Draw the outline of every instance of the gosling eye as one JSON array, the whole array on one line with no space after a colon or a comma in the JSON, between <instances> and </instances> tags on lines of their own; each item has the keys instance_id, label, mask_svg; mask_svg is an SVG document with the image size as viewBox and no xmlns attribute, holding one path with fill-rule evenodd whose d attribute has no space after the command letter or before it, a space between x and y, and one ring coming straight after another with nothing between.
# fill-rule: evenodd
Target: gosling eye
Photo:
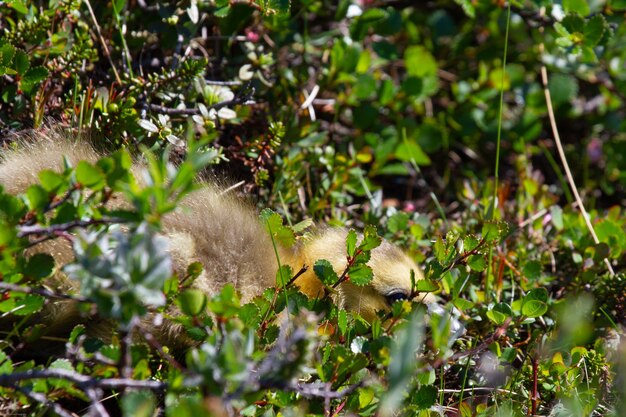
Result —
<instances>
[{"instance_id":1,"label":"gosling eye","mask_svg":"<svg viewBox=\"0 0 626 417\"><path fill-rule=\"evenodd\" d=\"M398 301L407 300L408 298L408 294L403 291L399 290L398 290L391 292L385 296L387 303L390 305Z\"/></svg>"}]
</instances>

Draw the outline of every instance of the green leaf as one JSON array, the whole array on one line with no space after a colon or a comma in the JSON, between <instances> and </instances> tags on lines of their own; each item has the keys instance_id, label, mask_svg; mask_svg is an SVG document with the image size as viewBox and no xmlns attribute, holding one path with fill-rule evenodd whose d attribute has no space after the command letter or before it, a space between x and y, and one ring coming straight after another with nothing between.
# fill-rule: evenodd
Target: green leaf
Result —
<instances>
[{"instance_id":1,"label":"green leaf","mask_svg":"<svg viewBox=\"0 0 626 417\"><path fill-rule=\"evenodd\" d=\"M76 180L82 185L90 188L95 189L101 188L104 184L104 176L101 170L98 168L85 161L80 161L76 168Z\"/></svg>"},{"instance_id":2,"label":"green leaf","mask_svg":"<svg viewBox=\"0 0 626 417\"><path fill-rule=\"evenodd\" d=\"M376 82L372 75L368 74L362 74L357 77L356 83L354 87L354 93L357 99L364 100L373 97L377 87Z\"/></svg>"},{"instance_id":3,"label":"green leaf","mask_svg":"<svg viewBox=\"0 0 626 417\"><path fill-rule=\"evenodd\" d=\"M422 166L427 166L431 164L431 160L428 156L416 142L407 140L400 143L396 149L395 153L397 158L402 161L414 161L417 165Z\"/></svg>"},{"instance_id":4,"label":"green leaf","mask_svg":"<svg viewBox=\"0 0 626 417\"><path fill-rule=\"evenodd\" d=\"M72 329L72 330L68 339L69 343L75 344L78 340L79 337L86 334L86 329L85 325L81 324L76 326Z\"/></svg>"},{"instance_id":5,"label":"green leaf","mask_svg":"<svg viewBox=\"0 0 626 417\"><path fill-rule=\"evenodd\" d=\"M190 288L183 291L178 295L177 302L182 312L187 315L192 316L197 316L203 312L207 303L207 298L203 291L194 288Z\"/></svg>"},{"instance_id":6,"label":"green leaf","mask_svg":"<svg viewBox=\"0 0 626 417\"><path fill-rule=\"evenodd\" d=\"M602 39L606 30L608 30L608 25L605 18L602 14L596 14L587 21L585 25L584 32L584 44L591 47L596 46Z\"/></svg>"},{"instance_id":7,"label":"green leaf","mask_svg":"<svg viewBox=\"0 0 626 417\"><path fill-rule=\"evenodd\" d=\"M541 263L537 261L528 261L524 266L523 272L524 276L530 279L531 280L537 280L541 275Z\"/></svg>"},{"instance_id":8,"label":"green leaf","mask_svg":"<svg viewBox=\"0 0 626 417\"><path fill-rule=\"evenodd\" d=\"M626 251L626 234L620 225L612 220L606 219L597 223L594 227L594 229L600 242L606 243L611 248L611 257L615 258L619 258L624 251Z\"/></svg>"},{"instance_id":9,"label":"green leaf","mask_svg":"<svg viewBox=\"0 0 626 417\"><path fill-rule=\"evenodd\" d=\"M612 0L610 3L612 8L616 10L622 10L626 9L626 0Z\"/></svg>"},{"instance_id":10,"label":"green leaf","mask_svg":"<svg viewBox=\"0 0 626 417\"><path fill-rule=\"evenodd\" d=\"M29 316L41 310L45 302L45 298L39 295L33 294L28 294L21 298L16 300L15 307L15 311L12 313L17 316Z\"/></svg>"},{"instance_id":11,"label":"green leaf","mask_svg":"<svg viewBox=\"0 0 626 417\"><path fill-rule=\"evenodd\" d=\"M554 28L558 35L559 35L564 38L569 38L570 33L569 32L565 26L559 22L555 22L554 24Z\"/></svg>"},{"instance_id":12,"label":"green leaf","mask_svg":"<svg viewBox=\"0 0 626 417\"><path fill-rule=\"evenodd\" d=\"M522 311L521 311L523 315L529 318L535 318L541 316L546 313L548 308L546 303L536 300L531 300L522 304Z\"/></svg>"},{"instance_id":13,"label":"green leaf","mask_svg":"<svg viewBox=\"0 0 626 417\"><path fill-rule=\"evenodd\" d=\"M325 285L330 286L334 285L338 280L339 278L333 268L332 264L328 260L322 259L316 261L314 265L314 271L317 276Z\"/></svg>"},{"instance_id":14,"label":"green leaf","mask_svg":"<svg viewBox=\"0 0 626 417\"><path fill-rule=\"evenodd\" d=\"M260 215L261 221L265 224L266 228L277 244L280 244L286 247L292 246L295 242L295 235L292 229L283 225L283 218L277 213L269 209L263 209Z\"/></svg>"},{"instance_id":15,"label":"green leaf","mask_svg":"<svg viewBox=\"0 0 626 417\"><path fill-rule=\"evenodd\" d=\"M27 14L28 12L27 3L23 0L13 0L7 3L8 6L12 8L16 11L22 14Z\"/></svg>"},{"instance_id":16,"label":"green leaf","mask_svg":"<svg viewBox=\"0 0 626 417\"><path fill-rule=\"evenodd\" d=\"M548 293L546 289L544 288L535 288L528 292L524 298L524 300L536 300L544 302L548 302Z\"/></svg>"},{"instance_id":17,"label":"green leaf","mask_svg":"<svg viewBox=\"0 0 626 417\"><path fill-rule=\"evenodd\" d=\"M24 76L30 67L30 63L28 55L21 49L16 49L15 56L13 60L13 67L19 76Z\"/></svg>"},{"instance_id":18,"label":"green leaf","mask_svg":"<svg viewBox=\"0 0 626 417\"><path fill-rule=\"evenodd\" d=\"M270 15L285 16L289 14L290 10L290 0L265 0L262 9L266 15Z\"/></svg>"},{"instance_id":19,"label":"green leaf","mask_svg":"<svg viewBox=\"0 0 626 417\"><path fill-rule=\"evenodd\" d=\"M486 314L489 319L498 325L503 324L508 317L512 316L512 312L511 308L508 304L504 303L498 303L490 310Z\"/></svg>"},{"instance_id":20,"label":"green leaf","mask_svg":"<svg viewBox=\"0 0 626 417\"><path fill-rule=\"evenodd\" d=\"M576 97L578 90L578 84L576 79L570 75L560 74L555 74L549 78L549 89L553 104L556 106L569 102Z\"/></svg>"},{"instance_id":21,"label":"green leaf","mask_svg":"<svg viewBox=\"0 0 626 417\"><path fill-rule=\"evenodd\" d=\"M276 277L276 284L277 288L283 288L288 284L291 279L292 275L293 275L291 267L288 265L282 265L277 272Z\"/></svg>"},{"instance_id":22,"label":"green leaf","mask_svg":"<svg viewBox=\"0 0 626 417\"><path fill-rule=\"evenodd\" d=\"M135 391L128 390L122 398L121 405L123 415L137 417L150 417L155 414L156 404L155 396L152 392L147 390Z\"/></svg>"},{"instance_id":23,"label":"green leaf","mask_svg":"<svg viewBox=\"0 0 626 417\"><path fill-rule=\"evenodd\" d=\"M460 5L466 15L471 18L475 18L475 9L474 2L471 0L455 0L456 4Z\"/></svg>"},{"instance_id":24,"label":"green leaf","mask_svg":"<svg viewBox=\"0 0 626 417\"><path fill-rule=\"evenodd\" d=\"M434 405L437 401L438 395L438 390L436 386L430 385L423 385L412 395L411 404L415 406L419 410L424 410L428 409Z\"/></svg>"},{"instance_id":25,"label":"green leaf","mask_svg":"<svg viewBox=\"0 0 626 417\"><path fill-rule=\"evenodd\" d=\"M578 15L587 16L590 12L590 8L586 0L563 0L562 3L563 9L567 12L574 12L580 14Z\"/></svg>"},{"instance_id":26,"label":"green leaf","mask_svg":"<svg viewBox=\"0 0 626 417\"><path fill-rule=\"evenodd\" d=\"M396 212L390 217L388 221L387 226L390 232L394 233L403 232L407 230L409 221L409 215L405 212Z\"/></svg>"},{"instance_id":27,"label":"green leaf","mask_svg":"<svg viewBox=\"0 0 626 417\"><path fill-rule=\"evenodd\" d=\"M357 233L353 230L350 230L347 235L346 240L347 255L351 257L355 257L356 251Z\"/></svg>"},{"instance_id":28,"label":"green leaf","mask_svg":"<svg viewBox=\"0 0 626 417\"><path fill-rule=\"evenodd\" d=\"M557 230L559 231L563 230L564 225L563 220L563 211L561 207L557 205L554 205L550 207L551 219L552 223Z\"/></svg>"},{"instance_id":29,"label":"green leaf","mask_svg":"<svg viewBox=\"0 0 626 417\"><path fill-rule=\"evenodd\" d=\"M50 200L48 192L40 185L32 185L27 189L26 194L30 209L39 211L42 210L49 204Z\"/></svg>"},{"instance_id":30,"label":"green leaf","mask_svg":"<svg viewBox=\"0 0 626 417\"><path fill-rule=\"evenodd\" d=\"M24 74L20 82L20 87L24 93L29 94L44 80L48 77L48 70L42 66L38 66L30 69Z\"/></svg>"},{"instance_id":31,"label":"green leaf","mask_svg":"<svg viewBox=\"0 0 626 417\"><path fill-rule=\"evenodd\" d=\"M12 359L8 357L4 351L0 350L0 375L4 375L13 373L13 364L11 360Z\"/></svg>"},{"instance_id":32,"label":"green leaf","mask_svg":"<svg viewBox=\"0 0 626 417\"><path fill-rule=\"evenodd\" d=\"M442 264L446 261L448 254L447 248L441 236L438 236L436 240L435 241L433 249L434 249L434 254L438 261Z\"/></svg>"},{"instance_id":33,"label":"green leaf","mask_svg":"<svg viewBox=\"0 0 626 417\"><path fill-rule=\"evenodd\" d=\"M569 35L573 35L577 33L582 35L584 31L585 25L585 20L579 15L570 13L561 21L561 25L566 29Z\"/></svg>"},{"instance_id":34,"label":"green leaf","mask_svg":"<svg viewBox=\"0 0 626 417\"><path fill-rule=\"evenodd\" d=\"M0 46L0 67L10 67L13 61L16 52L16 48L12 45L8 43L2 43Z\"/></svg>"},{"instance_id":35,"label":"green leaf","mask_svg":"<svg viewBox=\"0 0 626 417\"><path fill-rule=\"evenodd\" d=\"M54 269L55 264L55 260L51 255L44 253L37 253L28 258L26 265L24 269L24 275L28 277L33 279L38 280L45 278L51 275Z\"/></svg>"},{"instance_id":36,"label":"green leaf","mask_svg":"<svg viewBox=\"0 0 626 417\"><path fill-rule=\"evenodd\" d=\"M39 177L41 184L46 191L51 192L55 192L64 182L64 177L55 172L51 170L44 170L39 173Z\"/></svg>"},{"instance_id":37,"label":"green leaf","mask_svg":"<svg viewBox=\"0 0 626 417\"><path fill-rule=\"evenodd\" d=\"M420 78L431 75L436 75L438 68L436 60L426 48L422 46L410 46L405 51L404 58L406 70L408 75Z\"/></svg>"},{"instance_id":38,"label":"green leaf","mask_svg":"<svg viewBox=\"0 0 626 417\"><path fill-rule=\"evenodd\" d=\"M380 245L383 239L377 234L376 227L372 225L367 225L364 230L364 236L362 241L358 248L364 251L370 251Z\"/></svg>"},{"instance_id":39,"label":"green leaf","mask_svg":"<svg viewBox=\"0 0 626 417\"><path fill-rule=\"evenodd\" d=\"M494 242L500 240L503 234L503 232L506 228L505 224L500 222L484 222L482 229L482 235L483 239L487 242Z\"/></svg>"},{"instance_id":40,"label":"green leaf","mask_svg":"<svg viewBox=\"0 0 626 417\"><path fill-rule=\"evenodd\" d=\"M472 235L467 235L463 240L463 249L465 252L469 252L477 248L480 242L480 241L476 236Z\"/></svg>"},{"instance_id":41,"label":"green leaf","mask_svg":"<svg viewBox=\"0 0 626 417\"><path fill-rule=\"evenodd\" d=\"M367 285L372 281L373 277L373 273L371 268L368 265L362 264L351 267L348 271L349 281L359 286Z\"/></svg>"},{"instance_id":42,"label":"green leaf","mask_svg":"<svg viewBox=\"0 0 626 417\"><path fill-rule=\"evenodd\" d=\"M462 311L465 311L470 309L474 307L474 303L468 300L461 298L457 298L453 300L453 305L457 308Z\"/></svg>"},{"instance_id":43,"label":"green leaf","mask_svg":"<svg viewBox=\"0 0 626 417\"><path fill-rule=\"evenodd\" d=\"M426 279L420 279L422 280L417 280L415 283L415 290L420 293L425 292L434 292L439 291L440 287L437 281L434 281Z\"/></svg>"},{"instance_id":44,"label":"green leaf","mask_svg":"<svg viewBox=\"0 0 626 417\"><path fill-rule=\"evenodd\" d=\"M341 309L338 313L337 321L339 330L342 335L345 335L347 330L347 314L345 310Z\"/></svg>"},{"instance_id":45,"label":"green leaf","mask_svg":"<svg viewBox=\"0 0 626 417\"><path fill-rule=\"evenodd\" d=\"M471 255L467 260L467 264L472 270L480 272L485 270L487 266L487 261L486 261L484 256L479 254L477 255Z\"/></svg>"}]
</instances>

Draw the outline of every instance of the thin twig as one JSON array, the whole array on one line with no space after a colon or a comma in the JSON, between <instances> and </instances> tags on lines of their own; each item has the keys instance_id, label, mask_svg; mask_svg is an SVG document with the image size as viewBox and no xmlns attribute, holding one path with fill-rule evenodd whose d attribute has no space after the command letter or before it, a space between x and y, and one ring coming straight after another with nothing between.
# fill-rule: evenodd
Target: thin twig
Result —
<instances>
[{"instance_id":1,"label":"thin twig","mask_svg":"<svg viewBox=\"0 0 626 417\"><path fill-rule=\"evenodd\" d=\"M42 370L31 370L9 374L0 374L0 386L10 387L21 381L27 380L55 378L69 381L76 384L79 387L85 389L96 387L100 388L115 389L130 388L147 389L159 391L163 391L169 386L165 382L150 380L137 380L126 378L105 378L101 379L84 375L76 372L64 369L46 369Z\"/></svg>"},{"instance_id":2,"label":"thin twig","mask_svg":"<svg viewBox=\"0 0 626 417\"><path fill-rule=\"evenodd\" d=\"M20 238L36 235L40 235L53 236L63 232L67 232L78 227L86 227L94 225L113 224L126 223L126 220L118 218L106 218L103 219L77 220L65 223L52 225L45 227L38 225L27 225L18 227L19 230L17 236ZM38 240L36 243L40 243Z\"/></svg>"},{"instance_id":3,"label":"thin twig","mask_svg":"<svg viewBox=\"0 0 626 417\"><path fill-rule=\"evenodd\" d=\"M49 400L46 396L40 393L31 391L31 390L20 387L14 386L13 388L33 401L42 404L51 409L57 414L62 417L76 417L60 405L54 402Z\"/></svg>"},{"instance_id":4,"label":"thin twig","mask_svg":"<svg viewBox=\"0 0 626 417\"><path fill-rule=\"evenodd\" d=\"M92 301L86 298L74 295L64 294L55 292L42 288L35 288L4 282L0 282L0 291L11 291L18 292L26 294L31 294L40 295L47 298L56 299L69 300L81 302L88 302Z\"/></svg>"},{"instance_id":5,"label":"thin twig","mask_svg":"<svg viewBox=\"0 0 626 417\"><path fill-rule=\"evenodd\" d=\"M115 76L117 83L121 85L122 81L113 61L110 54L107 44L102 35L101 30L94 13L89 0L84 0L85 4L86 4L95 27L101 44L102 44L104 52L110 64Z\"/></svg>"}]
</instances>

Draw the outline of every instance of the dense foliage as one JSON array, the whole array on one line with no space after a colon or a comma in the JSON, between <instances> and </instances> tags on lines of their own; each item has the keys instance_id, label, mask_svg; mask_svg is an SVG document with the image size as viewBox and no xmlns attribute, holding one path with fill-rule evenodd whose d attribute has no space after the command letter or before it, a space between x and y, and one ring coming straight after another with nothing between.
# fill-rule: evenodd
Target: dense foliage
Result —
<instances>
[{"instance_id":1,"label":"dense foliage","mask_svg":"<svg viewBox=\"0 0 626 417\"><path fill-rule=\"evenodd\" d=\"M622 343L626 318L626 218L623 207L626 181L626 29L624 0L503 1L197 0L152 4L144 1L17 0L0 3L0 132L4 149L14 147L15 134L31 128L86 137L108 155L94 165L84 162L58 173L47 171L21 196L0 192L0 323L6 323L0 344L0 413L78 415L276 415L565 416L620 415L626 401L626 345ZM170 261L158 234L161 220L195 187L194 178L208 169L234 182L243 181L242 194L254 193L271 237L289 243L301 238L314 222L345 225L365 232L361 243L352 232L345 245L350 269L339 275L322 259L311 267L330 288L348 275L358 284L368 283L367 253L379 244L379 235L399 244L423 265L427 280L416 283L418 290L436 292L440 302L429 307L401 300L371 324L325 300L310 300L296 290L289 267L277 270L277 285L243 306L231 285L210 298L190 285L203 267L192 263L185 276L172 275ZM42 328L27 321L46 304L69 297L116 326L114 337L96 338L80 325L63 341L42 339ZM63 270L80 284L80 291L66 295L45 284L58 266L48 253L25 256L24 251L42 241L65 238L71 233L76 260ZM161 345L149 335L136 336L140 318L148 313L179 322L198 345L183 353ZM129 168L141 151L146 156L147 187L139 187ZM563 160L558 155L555 125L577 188L571 187ZM122 194L130 206L112 211L107 204L113 193ZM581 194L597 239L587 227L575 190Z\"/></svg>"}]
</instances>

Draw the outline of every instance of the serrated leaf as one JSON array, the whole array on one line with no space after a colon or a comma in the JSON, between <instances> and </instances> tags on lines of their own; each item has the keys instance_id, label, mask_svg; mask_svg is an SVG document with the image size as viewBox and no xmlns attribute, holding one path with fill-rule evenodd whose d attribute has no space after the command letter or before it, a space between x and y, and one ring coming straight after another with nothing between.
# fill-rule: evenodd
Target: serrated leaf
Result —
<instances>
[{"instance_id":1,"label":"serrated leaf","mask_svg":"<svg viewBox=\"0 0 626 417\"><path fill-rule=\"evenodd\" d=\"M17 49L13 61L13 67L17 73L23 76L27 72L30 67L30 63L28 55L22 49Z\"/></svg>"},{"instance_id":2,"label":"serrated leaf","mask_svg":"<svg viewBox=\"0 0 626 417\"><path fill-rule=\"evenodd\" d=\"M591 47L596 46L602 39L605 31L608 30L608 25L603 15L599 14L596 14L587 21L585 25L584 32L584 44Z\"/></svg>"},{"instance_id":3,"label":"serrated leaf","mask_svg":"<svg viewBox=\"0 0 626 417\"><path fill-rule=\"evenodd\" d=\"M276 284L277 288L284 288L289 282L292 276L292 270L290 266L288 265L281 265L281 266L277 272L276 277Z\"/></svg>"},{"instance_id":4,"label":"serrated leaf","mask_svg":"<svg viewBox=\"0 0 626 417\"><path fill-rule=\"evenodd\" d=\"M346 238L346 243L347 255L351 257L355 257L356 251L357 233L353 230L350 230Z\"/></svg>"},{"instance_id":5,"label":"serrated leaf","mask_svg":"<svg viewBox=\"0 0 626 417\"><path fill-rule=\"evenodd\" d=\"M362 264L354 266L349 269L348 274L350 281L356 285L361 286L369 284L373 278L373 273L371 268L368 265Z\"/></svg>"},{"instance_id":6,"label":"serrated leaf","mask_svg":"<svg viewBox=\"0 0 626 417\"><path fill-rule=\"evenodd\" d=\"M290 0L265 0L262 8L263 12L267 15L271 15L284 16L289 14L290 10Z\"/></svg>"},{"instance_id":7,"label":"serrated leaf","mask_svg":"<svg viewBox=\"0 0 626 417\"><path fill-rule=\"evenodd\" d=\"M314 271L317 276L325 285L330 286L334 285L338 280L339 278L333 268L332 264L328 260L322 259L316 261L314 265Z\"/></svg>"},{"instance_id":8,"label":"serrated leaf","mask_svg":"<svg viewBox=\"0 0 626 417\"><path fill-rule=\"evenodd\" d=\"M17 316L29 316L41 310L45 302L45 298L39 295L33 294L29 294L15 301L15 311L12 313Z\"/></svg>"},{"instance_id":9,"label":"serrated leaf","mask_svg":"<svg viewBox=\"0 0 626 417\"><path fill-rule=\"evenodd\" d=\"M483 225L481 233L482 233L482 238L487 242L493 242L499 240L501 237L501 231L498 222L485 222Z\"/></svg>"},{"instance_id":10,"label":"serrated leaf","mask_svg":"<svg viewBox=\"0 0 626 417\"><path fill-rule=\"evenodd\" d=\"M444 242L440 235L438 236L434 244L434 254L438 261L442 264L444 263L447 257L447 250Z\"/></svg>"},{"instance_id":11,"label":"serrated leaf","mask_svg":"<svg viewBox=\"0 0 626 417\"><path fill-rule=\"evenodd\" d=\"M79 337L86 334L86 329L85 325L81 324L76 326L72 329L72 330L68 339L69 343L73 343L73 344L77 342Z\"/></svg>"},{"instance_id":12,"label":"serrated leaf","mask_svg":"<svg viewBox=\"0 0 626 417\"><path fill-rule=\"evenodd\" d=\"M486 261L484 256L480 255L471 255L467 260L467 264L472 270L480 272L485 270L487 266L487 261Z\"/></svg>"},{"instance_id":13,"label":"serrated leaf","mask_svg":"<svg viewBox=\"0 0 626 417\"><path fill-rule=\"evenodd\" d=\"M370 251L379 246L382 242L382 238L377 234L376 227L372 225L365 226L363 240L357 248L363 251Z\"/></svg>"},{"instance_id":14,"label":"serrated leaf","mask_svg":"<svg viewBox=\"0 0 626 417\"><path fill-rule=\"evenodd\" d=\"M388 221L387 226L390 232L395 233L406 231L409 223L409 215L405 212L397 212L390 217Z\"/></svg>"},{"instance_id":15,"label":"serrated leaf","mask_svg":"<svg viewBox=\"0 0 626 417\"><path fill-rule=\"evenodd\" d=\"M24 93L29 94L44 80L48 77L48 70L42 66L38 66L29 69L22 77L20 83L20 87Z\"/></svg>"},{"instance_id":16,"label":"serrated leaf","mask_svg":"<svg viewBox=\"0 0 626 417\"><path fill-rule=\"evenodd\" d=\"M476 236L472 235L467 235L463 240L463 251L468 252L473 250L479 245L480 241Z\"/></svg>"},{"instance_id":17,"label":"serrated leaf","mask_svg":"<svg viewBox=\"0 0 626 417\"><path fill-rule=\"evenodd\" d=\"M10 67L16 52L16 48L12 45L8 43L2 43L0 46L0 67Z\"/></svg>"},{"instance_id":18,"label":"serrated leaf","mask_svg":"<svg viewBox=\"0 0 626 417\"><path fill-rule=\"evenodd\" d=\"M423 385L412 395L411 404L415 406L419 410L424 410L428 409L434 405L437 401L439 391L435 386L431 385Z\"/></svg>"},{"instance_id":19,"label":"serrated leaf","mask_svg":"<svg viewBox=\"0 0 626 417\"><path fill-rule=\"evenodd\" d=\"M570 13L561 21L562 26L566 29L569 35L574 35L572 34L578 33L582 34L584 32L585 22L583 18L579 15Z\"/></svg>"},{"instance_id":20,"label":"serrated leaf","mask_svg":"<svg viewBox=\"0 0 626 417\"><path fill-rule=\"evenodd\" d=\"M346 311L342 309L343 310L339 310L337 320L338 326L341 334L345 336L347 329L347 315Z\"/></svg>"}]
</instances>

